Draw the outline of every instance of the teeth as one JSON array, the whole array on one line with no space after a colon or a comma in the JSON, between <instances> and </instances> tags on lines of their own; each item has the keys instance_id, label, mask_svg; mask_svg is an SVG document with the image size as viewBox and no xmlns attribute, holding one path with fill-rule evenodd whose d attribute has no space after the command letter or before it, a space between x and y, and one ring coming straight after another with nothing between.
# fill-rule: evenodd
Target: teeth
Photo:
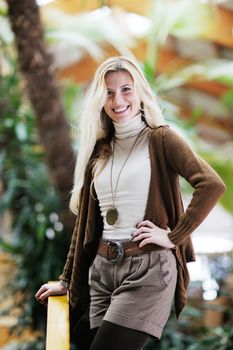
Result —
<instances>
[{"instance_id":1,"label":"teeth","mask_svg":"<svg viewBox=\"0 0 233 350\"><path fill-rule=\"evenodd\" d=\"M128 107L123 107L125 108L118 108L114 109L114 112L119 113L126 111Z\"/></svg>"}]
</instances>

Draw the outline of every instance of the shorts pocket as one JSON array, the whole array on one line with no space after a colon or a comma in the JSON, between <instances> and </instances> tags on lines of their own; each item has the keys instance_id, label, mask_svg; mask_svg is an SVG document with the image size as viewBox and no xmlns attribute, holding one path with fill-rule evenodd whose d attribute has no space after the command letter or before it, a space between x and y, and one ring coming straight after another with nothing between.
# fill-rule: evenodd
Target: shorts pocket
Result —
<instances>
[{"instance_id":1,"label":"shorts pocket","mask_svg":"<svg viewBox=\"0 0 233 350\"><path fill-rule=\"evenodd\" d=\"M171 260L172 256L170 255L173 253L167 250L162 250L164 251L159 252L160 264L160 270L162 279L166 287L167 286L168 286L172 276L172 270L171 272L172 267L171 264Z\"/></svg>"},{"instance_id":2,"label":"shorts pocket","mask_svg":"<svg viewBox=\"0 0 233 350\"><path fill-rule=\"evenodd\" d=\"M123 282L126 283L134 281L136 282L142 273L141 271L142 267L143 260L142 255L136 255L138 256L133 256L129 257L127 263L125 261L124 270L125 270Z\"/></svg>"},{"instance_id":3,"label":"shorts pocket","mask_svg":"<svg viewBox=\"0 0 233 350\"><path fill-rule=\"evenodd\" d=\"M88 281L89 285L90 285L97 281L97 282L100 281L100 277L101 261L101 257L98 255L97 254L93 262L94 263L90 266L89 270Z\"/></svg>"}]
</instances>

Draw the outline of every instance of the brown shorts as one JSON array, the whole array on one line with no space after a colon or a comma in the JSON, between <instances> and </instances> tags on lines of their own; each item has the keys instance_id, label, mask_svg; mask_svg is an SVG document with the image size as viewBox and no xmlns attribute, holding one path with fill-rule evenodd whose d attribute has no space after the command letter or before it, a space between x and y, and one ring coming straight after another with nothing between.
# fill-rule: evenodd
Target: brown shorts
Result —
<instances>
[{"instance_id":1,"label":"brown shorts","mask_svg":"<svg viewBox=\"0 0 233 350\"><path fill-rule=\"evenodd\" d=\"M90 318L91 328L99 327L104 319L118 325L144 332L157 338L161 338L161 334L170 314L175 291L177 278L176 259L172 251L168 249L161 249L152 251L138 255L123 258L121 262L115 264L103 257L97 254L89 273L89 280L91 301L90 306Z\"/></svg>"}]
</instances>

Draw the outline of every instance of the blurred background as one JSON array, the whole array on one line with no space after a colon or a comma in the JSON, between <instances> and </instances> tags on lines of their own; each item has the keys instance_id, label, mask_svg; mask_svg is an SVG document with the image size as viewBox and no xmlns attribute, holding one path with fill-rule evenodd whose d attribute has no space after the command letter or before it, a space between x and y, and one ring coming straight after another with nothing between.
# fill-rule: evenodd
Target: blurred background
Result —
<instances>
[{"instance_id":1,"label":"blurred background","mask_svg":"<svg viewBox=\"0 0 233 350\"><path fill-rule=\"evenodd\" d=\"M233 346L233 172L233 0L215 0L101 0L8 0L0 1L0 197L0 348L6 350L27 349L40 350L45 349L46 308L35 302L34 295L42 283L51 280L57 280L64 264L74 223L74 217L69 213L68 204L72 185L75 155L78 150L78 115L82 104L83 94L98 65L106 58L113 55L129 55L138 59L154 91L159 97L166 119L219 174L227 185L227 191L220 202L192 236L197 254L197 262L189 265L191 277L188 305L178 322L171 316L161 341L150 343L146 349L177 350L231 350ZM184 202L187 206L193 191L188 184L181 180Z\"/></svg>"}]
</instances>

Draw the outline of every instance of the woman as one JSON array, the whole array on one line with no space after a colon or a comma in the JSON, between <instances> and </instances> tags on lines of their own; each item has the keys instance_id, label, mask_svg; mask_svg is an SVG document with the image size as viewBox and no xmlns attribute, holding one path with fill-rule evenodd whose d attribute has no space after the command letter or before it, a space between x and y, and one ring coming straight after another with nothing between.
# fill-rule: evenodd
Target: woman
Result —
<instances>
[{"instance_id":1,"label":"woman","mask_svg":"<svg viewBox=\"0 0 233 350\"><path fill-rule=\"evenodd\" d=\"M137 350L142 348L150 336L160 338L170 313L174 298L177 318L186 303L189 278L186 263L195 260L190 235L208 214L225 190L225 186L217 174L199 157L190 148L185 141L163 122L163 117L156 100L137 63L126 57L112 57L103 62L97 70L94 79L87 92L81 119L80 149L76 168L74 185L70 205L71 209L77 216L71 244L59 286L42 285L35 298L45 303L49 295L65 294L69 288L72 314L79 318L90 305L89 317L94 338L90 350L105 349ZM184 213L178 182L179 175L185 178L194 188L192 199Z\"/></svg>"}]
</instances>

